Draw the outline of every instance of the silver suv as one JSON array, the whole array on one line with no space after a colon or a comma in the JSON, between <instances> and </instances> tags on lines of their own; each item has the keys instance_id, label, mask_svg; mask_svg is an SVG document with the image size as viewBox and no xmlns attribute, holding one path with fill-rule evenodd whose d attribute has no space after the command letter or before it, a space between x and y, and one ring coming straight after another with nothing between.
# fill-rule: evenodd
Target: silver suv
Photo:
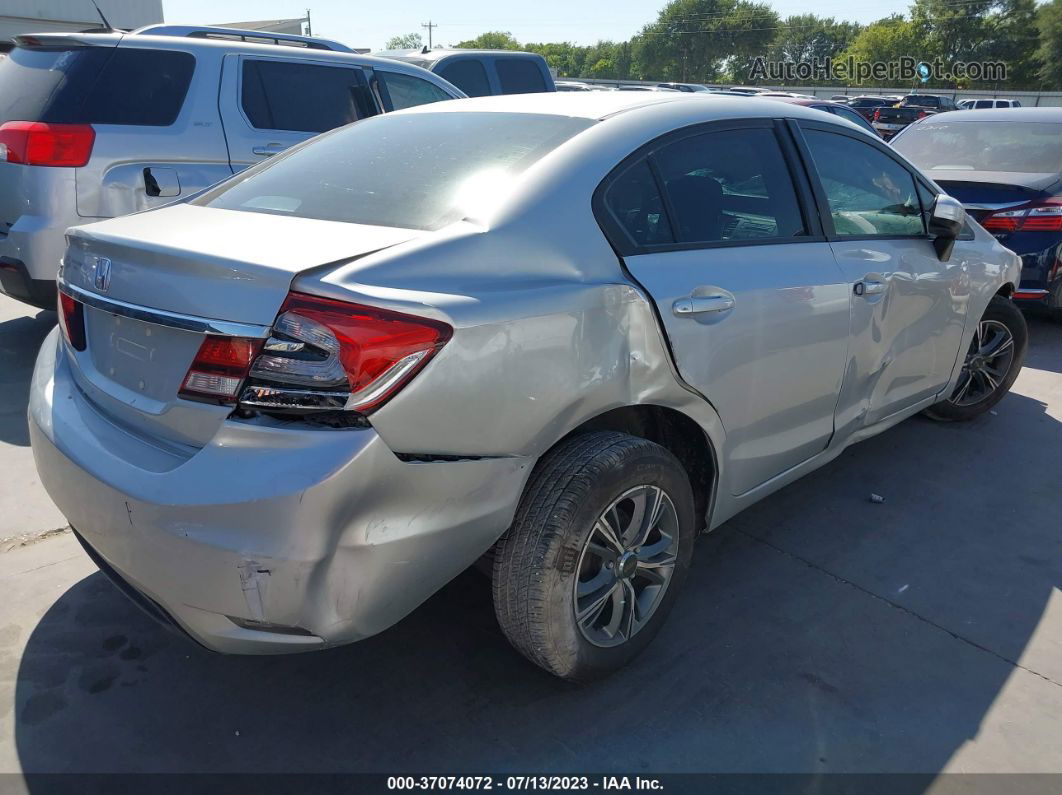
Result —
<instances>
[{"instance_id":1,"label":"silver suv","mask_svg":"<svg viewBox=\"0 0 1062 795\"><path fill-rule=\"evenodd\" d=\"M55 279L68 226L149 209L190 195L318 133L385 111L464 96L444 79L414 65L360 55L341 44L320 39L217 28L153 26L130 33L51 33L18 36L14 50L0 65L0 289L9 296L46 309L56 306Z\"/></svg>"}]
</instances>

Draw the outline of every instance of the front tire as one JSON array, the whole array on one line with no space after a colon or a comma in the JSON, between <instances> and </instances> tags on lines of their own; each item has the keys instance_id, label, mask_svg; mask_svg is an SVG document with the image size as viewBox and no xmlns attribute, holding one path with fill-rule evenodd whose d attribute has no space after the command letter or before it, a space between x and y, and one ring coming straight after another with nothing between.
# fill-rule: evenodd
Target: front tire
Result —
<instances>
[{"instance_id":1,"label":"front tire","mask_svg":"<svg viewBox=\"0 0 1062 795\"><path fill-rule=\"evenodd\" d=\"M963 421L972 419L989 410L1005 396L1020 372L1027 347L1028 335L1025 318L1016 305L1010 300L1001 296L994 296L980 321L966 355L961 374L954 390L948 399L929 408L924 412L931 418L942 421Z\"/></svg>"},{"instance_id":2,"label":"front tire","mask_svg":"<svg viewBox=\"0 0 1062 795\"><path fill-rule=\"evenodd\" d=\"M644 649L662 626L683 582L691 560L696 524L691 482L679 461L665 448L647 440L616 432L595 432L571 438L549 453L534 471L511 526L496 546L493 576L494 609L501 628L514 647L533 662L557 676L574 681L594 680L623 666Z\"/></svg>"}]
</instances>

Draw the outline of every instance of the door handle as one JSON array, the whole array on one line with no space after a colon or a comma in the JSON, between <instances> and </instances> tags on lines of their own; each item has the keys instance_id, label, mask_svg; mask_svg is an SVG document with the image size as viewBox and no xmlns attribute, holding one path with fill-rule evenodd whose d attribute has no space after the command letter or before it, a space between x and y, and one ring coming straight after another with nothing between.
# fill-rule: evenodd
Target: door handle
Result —
<instances>
[{"instance_id":1,"label":"door handle","mask_svg":"<svg viewBox=\"0 0 1062 795\"><path fill-rule=\"evenodd\" d=\"M274 143L272 143L262 146L256 146L251 149L254 154L265 156L270 156L278 154L286 148L282 145Z\"/></svg>"},{"instance_id":2,"label":"door handle","mask_svg":"<svg viewBox=\"0 0 1062 795\"><path fill-rule=\"evenodd\" d=\"M883 294L886 290L886 285L884 282L872 279L865 279L854 284L854 293L858 296L869 296Z\"/></svg>"},{"instance_id":3,"label":"door handle","mask_svg":"<svg viewBox=\"0 0 1062 795\"><path fill-rule=\"evenodd\" d=\"M715 313L727 311L733 308L736 300L727 296L715 295L717 296L692 296L676 300L673 305L673 311L675 315L680 316L708 313Z\"/></svg>"}]
</instances>

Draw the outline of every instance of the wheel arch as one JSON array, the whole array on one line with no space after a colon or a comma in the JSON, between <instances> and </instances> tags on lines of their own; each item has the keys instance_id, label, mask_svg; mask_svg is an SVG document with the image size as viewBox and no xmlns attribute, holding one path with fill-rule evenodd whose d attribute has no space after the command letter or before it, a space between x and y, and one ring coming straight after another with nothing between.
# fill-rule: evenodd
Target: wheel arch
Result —
<instances>
[{"instance_id":1,"label":"wheel arch","mask_svg":"<svg viewBox=\"0 0 1062 795\"><path fill-rule=\"evenodd\" d=\"M717 490L719 470L717 452L709 437L695 419L675 408L653 404L635 404L610 409L583 421L555 443L550 450L575 436L596 431L618 431L652 441L666 448L680 461L688 476L694 493L696 514L708 525Z\"/></svg>"}]
</instances>

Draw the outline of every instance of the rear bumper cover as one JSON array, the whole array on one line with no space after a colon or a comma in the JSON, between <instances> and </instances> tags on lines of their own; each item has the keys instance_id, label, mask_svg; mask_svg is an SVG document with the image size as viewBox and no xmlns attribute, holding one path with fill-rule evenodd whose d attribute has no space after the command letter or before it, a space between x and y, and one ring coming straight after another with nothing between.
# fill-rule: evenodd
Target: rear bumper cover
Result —
<instances>
[{"instance_id":1,"label":"rear bumper cover","mask_svg":"<svg viewBox=\"0 0 1062 795\"><path fill-rule=\"evenodd\" d=\"M101 415L76 387L54 331L41 349L32 383L29 412L31 442L42 483L82 538L116 576L156 606L204 647L228 653L283 653L345 643L373 635L398 621L483 553L509 525L532 462L522 457L410 464L397 458L372 429L332 430L226 421L211 442L175 466L139 465L159 458L138 455L138 447L149 444Z\"/></svg>"},{"instance_id":2,"label":"rear bumper cover","mask_svg":"<svg viewBox=\"0 0 1062 795\"><path fill-rule=\"evenodd\" d=\"M56 308L57 292L55 279L32 279L25 264L20 260L9 257L0 256L0 291L12 298L40 308L53 310Z\"/></svg>"}]
</instances>

